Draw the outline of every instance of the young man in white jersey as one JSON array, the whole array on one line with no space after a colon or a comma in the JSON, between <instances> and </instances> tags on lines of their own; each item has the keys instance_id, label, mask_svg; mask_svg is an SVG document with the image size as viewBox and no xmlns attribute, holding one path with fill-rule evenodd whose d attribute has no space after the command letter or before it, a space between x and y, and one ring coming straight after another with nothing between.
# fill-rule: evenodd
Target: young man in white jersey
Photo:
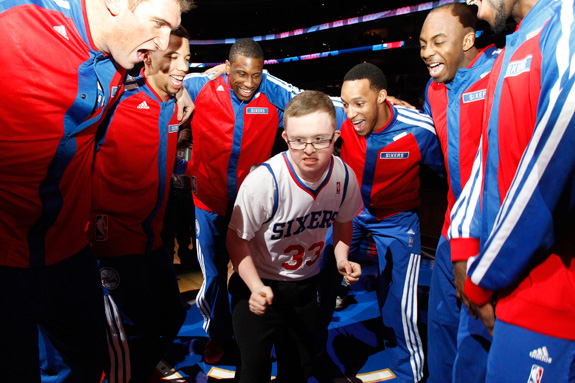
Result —
<instances>
[{"instance_id":1,"label":"young man in white jersey","mask_svg":"<svg viewBox=\"0 0 575 383\"><path fill-rule=\"evenodd\" d=\"M355 175L347 165L333 154L334 144L340 133L336 129L336 115L331 99L321 92L307 91L296 96L289 102L284 115L285 130L282 135L289 147L288 151L279 154L252 171L241 186L235 203L227 237L227 245L235 272L230 281L229 289L232 296L232 315L235 334L241 357L237 372L240 382L269 382L271 371L270 351L275 344L278 367L278 379L283 382L306 382L311 373L314 350L314 335L318 315L317 278L326 232L333 225L335 252L338 268L348 284L356 283L361 274L360 265L347 261L352 232L352 221L364 207Z\"/></svg>"}]
</instances>

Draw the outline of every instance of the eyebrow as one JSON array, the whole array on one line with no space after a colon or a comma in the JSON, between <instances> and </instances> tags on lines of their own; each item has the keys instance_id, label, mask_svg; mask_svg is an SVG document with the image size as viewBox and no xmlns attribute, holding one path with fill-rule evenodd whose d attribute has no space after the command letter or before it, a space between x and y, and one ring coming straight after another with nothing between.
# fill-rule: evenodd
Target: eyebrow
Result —
<instances>
[{"instance_id":1,"label":"eyebrow","mask_svg":"<svg viewBox=\"0 0 575 383\"><path fill-rule=\"evenodd\" d=\"M163 24L164 24L169 27L171 28L169 29L174 29L174 28L170 22L169 22L165 19L158 17L156 17L155 20L162 23Z\"/></svg>"},{"instance_id":2,"label":"eyebrow","mask_svg":"<svg viewBox=\"0 0 575 383\"><path fill-rule=\"evenodd\" d=\"M441 32L431 37L429 40L433 40L439 37L449 37L443 32ZM422 41L427 41L424 38L420 37L419 40Z\"/></svg>"},{"instance_id":3,"label":"eyebrow","mask_svg":"<svg viewBox=\"0 0 575 383\"><path fill-rule=\"evenodd\" d=\"M344 99L341 97L340 96L341 100L345 103L348 103L352 101L356 101L365 100L365 98L361 96L356 96L358 97L353 97L349 102Z\"/></svg>"},{"instance_id":4,"label":"eyebrow","mask_svg":"<svg viewBox=\"0 0 575 383\"><path fill-rule=\"evenodd\" d=\"M446 34L442 32L443 33L439 33L431 37L431 40L433 40L439 37L447 37L447 35Z\"/></svg>"}]
</instances>

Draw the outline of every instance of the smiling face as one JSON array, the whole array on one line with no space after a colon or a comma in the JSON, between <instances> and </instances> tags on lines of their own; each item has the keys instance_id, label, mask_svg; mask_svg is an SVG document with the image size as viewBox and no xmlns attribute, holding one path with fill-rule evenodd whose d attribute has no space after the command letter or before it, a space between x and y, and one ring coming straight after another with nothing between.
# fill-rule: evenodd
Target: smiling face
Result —
<instances>
[{"instance_id":1,"label":"smiling face","mask_svg":"<svg viewBox=\"0 0 575 383\"><path fill-rule=\"evenodd\" d=\"M469 65L470 60L466 58L465 52L472 48L474 43L474 31L470 28L464 29L458 18L454 16L450 9L443 9L429 13L423 25L420 35L420 55L427 67L430 75L436 83L442 83L451 82L459 69L465 68Z\"/></svg>"},{"instance_id":2,"label":"smiling face","mask_svg":"<svg viewBox=\"0 0 575 383\"><path fill-rule=\"evenodd\" d=\"M189 39L171 34L170 43L167 51L158 51L150 52L145 55L145 75L149 83L164 101L171 95L176 94L182 87L182 82L184 77L188 72L190 57Z\"/></svg>"},{"instance_id":3,"label":"smiling face","mask_svg":"<svg viewBox=\"0 0 575 383\"><path fill-rule=\"evenodd\" d=\"M335 130L335 121L326 111L317 111L312 113L296 117L294 116L287 118L285 129L281 136L287 141L302 140L306 142L329 139L333 138L328 148L316 150L311 144L307 144L305 149L301 150L292 149L288 144L288 156L298 176L304 180L310 182L318 182L327 169L330 163L334 147L334 143L339 136L340 132Z\"/></svg>"},{"instance_id":4,"label":"smiling face","mask_svg":"<svg viewBox=\"0 0 575 383\"><path fill-rule=\"evenodd\" d=\"M144 55L147 51L166 50L169 44L171 30L180 25L180 6L176 0L143 0L134 7L130 5L128 0L105 0L109 10L115 17L115 28L109 30L106 34L103 51L110 54L119 65L127 69L131 69L136 64L144 59Z\"/></svg>"},{"instance_id":5,"label":"smiling face","mask_svg":"<svg viewBox=\"0 0 575 383\"><path fill-rule=\"evenodd\" d=\"M387 92L383 89L378 92L370 87L370 82L367 78L362 80L344 81L341 90L341 97L345 113L352 123L357 134L361 136L367 136L373 131L382 127L386 124L390 116L390 112L386 103Z\"/></svg>"},{"instance_id":6,"label":"smiling face","mask_svg":"<svg viewBox=\"0 0 575 383\"><path fill-rule=\"evenodd\" d=\"M229 76L229 82L231 87L239 100L246 102L250 101L258 90L262 80L263 72L263 66L264 62L263 58L252 58L240 55L237 55L232 62L226 60L226 71Z\"/></svg>"}]
</instances>

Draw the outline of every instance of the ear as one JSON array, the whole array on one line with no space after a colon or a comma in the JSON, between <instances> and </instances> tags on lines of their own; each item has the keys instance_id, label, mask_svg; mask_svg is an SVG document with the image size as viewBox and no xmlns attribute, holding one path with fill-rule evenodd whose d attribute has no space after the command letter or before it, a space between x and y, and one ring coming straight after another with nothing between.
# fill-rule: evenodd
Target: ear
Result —
<instances>
[{"instance_id":1,"label":"ear","mask_svg":"<svg viewBox=\"0 0 575 383\"><path fill-rule=\"evenodd\" d=\"M106 9L107 8L111 15L116 16L119 14L122 8L122 0L105 0Z\"/></svg>"},{"instance_id":2,"label":"ear","mask_svg":"<svg viewBox=\"0 0 575 383\"><path fill-rule=\"evenodd\" d=\"M231 65L231 64L228 59L227 61L226 59L225 64L226 74L230 75Z\"/></svg>"},{"instance_id":3,"label":"ear","mask_svg":"<svg viewBox=\"0 0 575 383\"><path fill-rule=\"evenodd\" d=\"M464 37L463 42L463 50L466 52L472 48L474 46L475 42L475 33L474 31L470 31L472 32L468 32Z\"/></svg>"},{"instance_id":4,"label":"ear","mask_svg":"<svg viewBox=\"0 0 575 383\"><path fill-rule=\"evenodd\" d=\"M282 133L282 137L286 142L287 144L287 135L285 131L285 127L284 126L284 131Z\"/></svg>"},{"instance_id":5,"label":"ear","mask_svg":"<svg viewBox=\"0 0 575 383\"><path fill-rule=\"evenodd\" d=\"M341 134L341 131L337 129L334 132L334 134L332 143L337 141L339 138Z\"/></svg>"},{"instance_id":6,"label":"ear","mask_svg":"<svg viewBox=\"0 0 575 383\"><path fill-rule=\"evenodd\" d=\"M378 104L382 104L386 101L387 97L387 92L385 89L381 89L378 93L377 102Z\"/></svg>"}]
</instances>

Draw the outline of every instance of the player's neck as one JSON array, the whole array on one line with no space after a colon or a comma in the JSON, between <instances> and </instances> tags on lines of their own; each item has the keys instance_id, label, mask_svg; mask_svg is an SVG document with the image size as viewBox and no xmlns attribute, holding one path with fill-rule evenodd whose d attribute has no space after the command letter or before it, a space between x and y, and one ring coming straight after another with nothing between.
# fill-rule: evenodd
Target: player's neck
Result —
<instances>
[{"instance_id":1,"label":"player's neck","mask_svg":"<svg viewBox=\"0 0 575 383\"><path fill-rule=\"evenodd\" d=\"M387 100L386 100L379 106L379 110L377 122L375 129L375 131L379 131L386 126L387 126L392 116L392 113L391 108Z\"/></svg>"},{"instance_id":2,"label":"player's neck","mask_svg":"<svg viewBox=\"0 0 575 383\"><path fill-rule=\"evenodd\" d=\"M103 1L99 0L85 0L84 2L86 17L88 20L87 32L91 35L92 40L97 50L103 53L110 53L105 42L104 32L100 25L105 25L106 9Z\"/></svg>"},{"instance_id":3,"label":"player's neck","mask_svg":"<svg viewBox=\"0 0 575 383\"><path fill-rule=\"evenodd\" d=\"M157 95L161 102L167 101L172 94L167 92L165 86L162 86L162 81L166 81L159 76L165 76L161 73L157 73L151 74L147 66L144 69L144 75L146 82L156 95Z\"/></svg>"},{"instance_id":4,"label":"player's neck","mask_svg":"<svg viewBox=\"0 0 575 383\"><path fill-rule=\"evenodd\" d=\"M460 66L459 69L464 69L469 68L469 67L474 60L475 60L479 53L479 51L474 45L473 47L466 52L465 52L463 61Z\"/></svg>"},{"instance_id":5,"label":"player's neck","mask_svg":"<svg viewBox=\"0 0 575 383\"><path fill-rule=\"evenodd\" d=\"M525 17L538 1L539 0L518 0L513 6L511 10L511 16L517 24L520 24Z\"/></svg>"}]
</instances>

